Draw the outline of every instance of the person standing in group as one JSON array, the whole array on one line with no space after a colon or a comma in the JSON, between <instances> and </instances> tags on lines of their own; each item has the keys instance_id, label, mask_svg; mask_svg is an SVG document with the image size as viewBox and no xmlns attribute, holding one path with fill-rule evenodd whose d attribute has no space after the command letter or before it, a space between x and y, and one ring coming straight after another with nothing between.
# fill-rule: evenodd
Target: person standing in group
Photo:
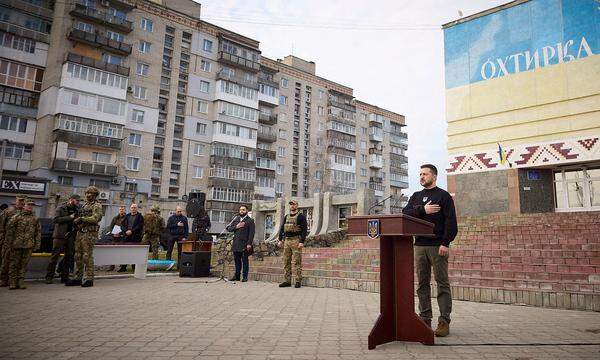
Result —
<instances>
[{"instance_id":1,"label":"person standing in group","mask_svg":"<svg viewBox=\"0 0 600 360\"><path fill-rule=\"evenodd\" d=\"M437 168L430 164L423 164L420 170L420 184L425 188L413 194L403 211L404 214L422 219L434 224L434 237L416 237L414 249L415 257L415 264L418 282L417 295L418 293L420 318L431 327L432 312L431 297L431 268L433 267L434 275L437 286L437 300L440 312L437 329L435 331L435 336L442 337L449 335L450 318L452 307L452 299L448 271L449 246L457 234L457 219L453 199L448 192L437 187Z\"/></svg>"},{"instance_id":2,"label":"person standing in group","mask_svg":"<svg viewBox=\"0 0 600 360\"><path fill-rule=\"evenodd\" d=\"M76 269L74 279L67 281L66 286L76 286L89 287L93 286L94 274L93 248L96 241L98 239L99 223L103 217L102 206L96 199L99 193L98 189L94 186L89 186L85 191L86 200L81 209L79 216L74 219L77 230L75 241L75 255ZM84 273L85 268L85 281L82 281Z\"/></svg>"},{"instance_id":3,"label":"person standing in group","mask_svg":"<svg viewBox=\"0 0 600 360\"><path fill-rule=\"evenodd\" d=\"M9 290L20 289L25 289L24 280L27 265L34 249L39 249L41 242L41 225L38 219L33 212L33 207L36 204L32 201L27 201L22 210L17 214L11 217L7 225L5 236L7 241L11 244L12 249L9 268Z\"/></svg>"},{"instance_id":4,"label":"person standing in group","mask_svg":"<svg viewBox=\"0 0 600 360\"><path fill-rule=\"evenodd\" d=\"M302 280L302 251L307 234L308 227L306 217L298 211L298 202L294 200L289 201L290 209L290 213L285 216L284 220L279 232L279 238L278 245L280 248L283 244L284 250L283 258L284 266L284 281L278 287L290 287L292 278L292 261L295 271L295 288L300 288Z\"/></svg>"},{"instance_id":5,"label":"person standing in group","mask_svg":"<svg viewBox=\"0 0 600 360\"><path fill-rule=\"evenodd\" d=\"M121 239L123 239L123 242L130 243L141 243L143 237L144 229L144 218L141 213L138 212L138 206L135 202L130 205L130 211L124 218L121 224ZM127 265L121 265L118 272L127 272ZM133 269L135 269L135 265L132 265Z\"/></svg>"},{"instance_id":6,"label":"person standing in group","mask_svg":"<svg viewBox=\"0 0 600 360\"><path fill-rule=\"evenodd\" d=\"M226 230L234 233L231 249L234 255L235 271L235 275L228 280L233 281L239 281L241 276L241 282L248 282L249 264L249 256L252 249L255 231L255 224L253 219L248 214L248 210L245 205L241 205L239 209L239 213L227 227Z\"/></svg>"},{"instance_id":7,"label":"person standing in group","mask_svg":"<svg viewBox=\"0 0 600 360\"><path fill-rule=\"evenodd\" d=\"M80 196L76 194L72 194L66 202L62 204L56 209L54 218L53 243L52 253L50 259L47 269L46 280L46 284L52 284L56 269L56 266L62 250L64 254L60 270L61 283L66 283L69 278L69 272L74 261L74 240L75 236L74 221L77 215Z\"/></svg>"},{"instance_id":8,"label":"person standing in group","mask_svg":"<svg viewBox=\"0 0 600 360\"><path fill-rule=\"evenodd\" d=\"M126 205L122 204L119 205L118 213L117 215L113 217L109 226L109 230L111 233L113 239L113 243L117 243L122 241L121 232L113 232L114 227L119 226L122 230L122 224L125 217L127 215L126 210Z\"/></svg>"},{"instance_id":9,"label":"person standing in group","mask_svg":"<svg viewBox=\"0 0 600 360\"><path fill-rule=\"evenodd\" d=\"M26 196L17 195L15 201L14 207L7 208L0 213L0 239L1 247L0 245L1 255L0 278L0 287L5 287L9 285L9 272L10 258L12 249L12 245L6 239L6 235L7 225L12 216L19 214L24 207L27 200Z\"/></svg>"},{"instance_id":10,"label":"person standing in group","mask_svg":"<svg viewBox=\"0 0 600 360\"><path fill-rule=\"evenodd\" d=\"M173 248L177 243L178 265L178 269L181 255L181 249L179 241L185 241L189 235L189 228L187 216L183 215L183 210L181 206L177 206L175 214L170 216L167 222L167 226L170 236L169 240L169 244L166 256L167 260L172 260L172 254Z\"/></svg>"},{"instance_id":11,"label":"person standing in group","mask_svg":"<svg viewBox=\"0 0 600 360\"><path fill-rule=\"evenodd\" d=\"M160 236L164 230L165 224L163 219L160 215L160 209L157 205L153 205L150 210L144 217L144 234L142 244L150 244L151 249L152 253L152 259L157 261L158 257L158 249Z\"/></svg>"}]
</instances>

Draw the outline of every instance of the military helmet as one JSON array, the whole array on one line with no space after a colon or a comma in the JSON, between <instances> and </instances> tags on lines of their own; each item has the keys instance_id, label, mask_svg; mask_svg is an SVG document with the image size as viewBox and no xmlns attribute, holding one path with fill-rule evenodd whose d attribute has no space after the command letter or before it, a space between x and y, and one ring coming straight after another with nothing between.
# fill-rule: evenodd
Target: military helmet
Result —
<instances>
[{"instance_id":1,"label":"military helmet","mask_svg":"<svg viewBox=\"0 0 600 360\"><path fill-rule=\"evenodd\" d=\"M93 196L98 196L99 192L99 190L94 186L90 186L86 188L85 193L85 194L90 193L95 195Z\"/></svg>"},{"instance_id":2,"label":"military helmet","mask_svg":"<svg viewBox=\"0 0 600 360\"><path fill-rule=\"evenodd\" d=\"M150 209L150 211L158 213L160 212L160 207L157 205L153 205Z\"/></svg>"}]
</instances>

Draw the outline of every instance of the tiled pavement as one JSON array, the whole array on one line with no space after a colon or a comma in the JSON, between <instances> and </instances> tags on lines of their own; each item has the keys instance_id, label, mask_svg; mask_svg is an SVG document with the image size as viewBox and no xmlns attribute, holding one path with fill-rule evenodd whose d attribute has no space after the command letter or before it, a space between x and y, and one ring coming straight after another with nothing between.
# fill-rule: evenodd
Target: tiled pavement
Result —
<instances>
[{"instance_id":1,"label":"tiled pavement","mask_svg":"<svg viewBox=\"0 0 600 360\"><path fill-rule=\"evenodd\" d=\"M600 313L465 302L455 301L451 336L437 340L437 346L395 342L367 351L367 336L378 313L378 294L356 291L306 287L279 289L276 284L251 281L247 283L205 283L206 279L181 279L170 275L142 280L128 279L98 279L93 288L66 287L56 284L30 283L25 291L0 289L0 359L24 358L29 359L136 359L140 358L215 359L519 359L600 359Z\"/></svg>"}]
</instances>

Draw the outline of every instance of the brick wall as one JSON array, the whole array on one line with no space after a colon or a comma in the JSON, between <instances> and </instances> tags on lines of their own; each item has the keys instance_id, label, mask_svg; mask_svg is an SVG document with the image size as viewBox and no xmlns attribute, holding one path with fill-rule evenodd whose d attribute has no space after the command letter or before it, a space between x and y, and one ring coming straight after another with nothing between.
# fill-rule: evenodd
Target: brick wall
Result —
<instances>
[{"instance_id":1,"label":"brick wall","mask_svg":"<svg viewBox=\"0 0 600 360\"><path fill-rule=\"evenodd\" d=\"M452 284L456 289L454 294L457 299L484 301L496 301L543 306L595 310L600 311L600 212L580 212L575 213L508 214L473 217L464 217L459 219L459 233L453 245L451 260L449 267Z\"/></svg>"}]
</instances>

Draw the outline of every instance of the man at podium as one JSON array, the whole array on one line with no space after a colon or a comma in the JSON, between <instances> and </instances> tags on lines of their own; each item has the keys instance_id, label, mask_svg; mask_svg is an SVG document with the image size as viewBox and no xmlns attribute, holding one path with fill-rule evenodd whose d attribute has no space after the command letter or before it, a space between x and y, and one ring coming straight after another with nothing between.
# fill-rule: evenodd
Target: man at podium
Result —
<instances>
[{"instance_id":1,"label":"man at podium","mask_svg":"<svg viewBox=\"0 0 600 360\"><path fill-rule=\"evenodd\" d=\"M455 209L452 197L448 192L436 186L437 176L437 168L430 164L423 164L420 169L420 184L425 188L411 196L407 205L403 210L404 214L422 219L434 224L434 237L416 237L414 247L416 273L418 281L417 293L419 301L419 316L431 327L432 312L431 299L431 268L433 267L434 275L437 285L437 298L440 314L435 335L441 338L449 334L450 315L452 308L452 302L450 285L448 277L448 268L449 246L457 234L457 223Z\"/></svg>"}]
</instances>

